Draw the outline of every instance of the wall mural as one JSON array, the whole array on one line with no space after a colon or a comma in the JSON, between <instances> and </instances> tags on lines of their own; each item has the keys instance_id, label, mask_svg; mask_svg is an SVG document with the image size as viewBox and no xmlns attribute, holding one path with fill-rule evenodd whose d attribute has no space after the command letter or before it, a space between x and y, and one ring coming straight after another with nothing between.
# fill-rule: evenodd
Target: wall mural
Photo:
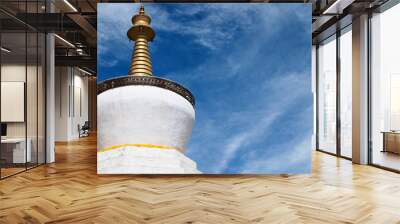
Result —
<instances>
[{"instance_id":1,"label":"wall mural","mask_svg":"<svg viewBox=\"0 0 400 224\"><path fill-rule=\"evenodd\" d=\"M246 173L251 174L310 173L311 151L311 138L313 131L313 99L311 89L311 6L307 4L169 4L100 3L98 7L98 140L97 169L99 174L228 174Z\"/></svg>"}]
</instances>

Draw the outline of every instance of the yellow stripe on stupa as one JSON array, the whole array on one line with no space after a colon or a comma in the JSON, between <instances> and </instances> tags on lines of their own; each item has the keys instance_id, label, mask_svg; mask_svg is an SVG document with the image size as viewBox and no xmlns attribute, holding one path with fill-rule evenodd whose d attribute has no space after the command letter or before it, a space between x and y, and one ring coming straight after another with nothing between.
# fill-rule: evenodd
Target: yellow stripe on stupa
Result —
<instances>
[{"instance_id":1,"label":"yellow stripe on stupa","mask_svg":"<svg viewBox=\"0 0 400 224\"><path fill-rule=\"evenodd\" d=\"M108 151L125 147L139 147L148 148L165 149L174 149L180 151L182 151L178 148L169 146L160 145L148 144L119 144L121 145L116 145L108 147L105 148L97 151L99 153L105 152Z\"/></svg>"}]
</instances>

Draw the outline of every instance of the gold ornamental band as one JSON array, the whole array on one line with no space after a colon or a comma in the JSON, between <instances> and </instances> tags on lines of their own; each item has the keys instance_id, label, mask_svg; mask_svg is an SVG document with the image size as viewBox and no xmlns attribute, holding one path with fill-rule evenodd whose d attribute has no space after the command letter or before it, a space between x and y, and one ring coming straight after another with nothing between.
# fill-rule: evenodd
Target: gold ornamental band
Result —
<instances>
[{"instance_id":1,"label":"gold ornamental band","mask_svg":"<svg viewBox=\"0 0 400 224\"><path fill-rule=\"evenodd\" d=\"M101 153L104 152L121 148L126 147L140 147L147 148L152 149L150 148L159 149L164 149L169 150L174 149L180 151L181 151L179 148L175 147L161 145L147 144L134 144L130 143L132 144L124 144L116 145L108 147L105 148L97 151L97 153Z\"/></svg>"}]
</instances>

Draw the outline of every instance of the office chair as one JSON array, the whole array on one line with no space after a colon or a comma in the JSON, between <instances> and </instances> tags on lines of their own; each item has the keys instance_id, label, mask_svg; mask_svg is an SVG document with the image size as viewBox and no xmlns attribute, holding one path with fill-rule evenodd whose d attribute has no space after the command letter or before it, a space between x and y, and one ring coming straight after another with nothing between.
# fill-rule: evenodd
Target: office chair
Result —
<instances>
[{"instance_id":1,"label":"office chair","mask_svg":"<svg viewBox=\"0 0 400 224\"><path fill-rule=\"evenodd\" d=\"M78 126L79 132L79 138L83 137L87 137L89 134L90 124L89 126L89 121L85 121L85 122L82 126L81 128L79 124Z\"/></svg>"}]
</instances>

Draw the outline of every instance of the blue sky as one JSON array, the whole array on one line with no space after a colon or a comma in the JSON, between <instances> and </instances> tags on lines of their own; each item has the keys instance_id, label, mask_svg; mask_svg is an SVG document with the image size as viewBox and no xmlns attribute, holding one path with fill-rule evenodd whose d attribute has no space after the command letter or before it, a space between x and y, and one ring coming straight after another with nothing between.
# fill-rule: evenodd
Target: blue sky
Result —
<instances>
[{"instance_id":1,"label":"blue sky","mask_svg":"<svg viewBox=\"0 0 400 224\"><path fill-rule=\"evenodd\" d=\"M196 99L196 122L186 155L197 162L199 170L205 173L310 173L311 159L311 138L313 126L313 107L311 85L311 4L223 4L145 4L146 13L152 17L152 26L156 32L156 39L149 44L153 63L153 73L157 76L175 81L190 89ZM98 6L98 81L127 74L134 42L128 40L126 33L131 26L131 17L138 12L139 4L125 3L105 3Z\"/></svg>"}]
</instances>

